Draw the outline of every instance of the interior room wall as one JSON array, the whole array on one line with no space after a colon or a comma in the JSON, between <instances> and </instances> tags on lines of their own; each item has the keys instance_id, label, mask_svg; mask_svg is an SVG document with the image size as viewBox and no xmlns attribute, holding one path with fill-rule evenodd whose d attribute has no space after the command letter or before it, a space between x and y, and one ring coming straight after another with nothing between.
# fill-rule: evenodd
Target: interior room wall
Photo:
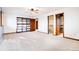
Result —
<instances>
[{"instance_id":1,"label":"interior room wall","mask_svg":"<svg viewBox=\"0 0 79 59\"><path fill-rule=\"evenodd\" d=\"M43 15L38 16L38 31L48 33L48 27L47 29L48 25L47 15L45 14Z\"/></svg>"},{"instance_id":2,"label":"interior room wall","mask_svg":"<svg viewBox=\"0 0 79 59\"><path fill-rule=\"evenodd\" d=\"M16 17L23 17L30 18L30 16L27 16L29 15L25 12L23 11L25 10L21 10L22 8L15 7L17 8L15 8L11 7L13 8L7 7L9 8L5 7L3 8L2 17L3 21L2 21L4 28L4 33L7 33L16 32L17 23L16 22Z\"/></svg>"},{"instance_id":3,"label":"interior room wall","mask_svg":"<svg viewBox=\"0 0 79 59\"><path fill-rule=\"evenodd\" d=\"M62 13L64 12L64 36L67 37L78 39L79 39L79 25L78 27L79 23L79 8L77 7L74 8L73 6L72 8L71 7L67 8L64 8L61 10L56 11L58 10L54 11L50 12L52 13L48 13L41 15L38 16L39 21L38 24L38 28L39 26L38 30L41 32L49 33L48 32L48 18L46 18L50 15L54 15L54 24L55 22L54 27L54 32L55 34L56 27L55 14Z\"/></svg>"},{"instance_id":4,"label":"interior room wall","mask_svg":"<svg viewBox=\"0 0 79 59\"><path fill-rule=\"evenodd\" d=\"M53 23L54 27L54 34L56 34L55 29L56 31L56 25L55 14L62 13L63 13L63 7L62 9L56 10L53 11L48 13L37 16L38 20L38 31L41 32L48 33L48 16L53 15L54 15L54 25Z\"/></svg>"},{"instance_id":5,"label":"interior room wall","mask_svg":"<svg viewBox=\"0 0 79 59\"><path fill-rule=\"evenodd\" d=\"M64 17L65 15L64 20L64 36L67 37L78 39L79 39L79 8L77 7L74 7L70 8L65 8L64 11Z\"/></svg>"}]
</instances>

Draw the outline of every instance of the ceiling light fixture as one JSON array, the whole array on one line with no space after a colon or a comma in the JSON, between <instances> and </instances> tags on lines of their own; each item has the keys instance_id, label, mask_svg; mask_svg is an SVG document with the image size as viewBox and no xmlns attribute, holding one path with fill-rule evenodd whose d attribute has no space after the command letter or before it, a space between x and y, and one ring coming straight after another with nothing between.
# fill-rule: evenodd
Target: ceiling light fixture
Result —
<instances>
[{"instance_id":1,"label":"ceiling light fixture","mask_svg":"<svg viewBox=\"0 0 79 59\"><path fill-rule=\"evenodd\" d=\"M37 8L28 8L28 12L29 11L32 13L39 13L39 9Z\"/></svg>"}]
</instances>

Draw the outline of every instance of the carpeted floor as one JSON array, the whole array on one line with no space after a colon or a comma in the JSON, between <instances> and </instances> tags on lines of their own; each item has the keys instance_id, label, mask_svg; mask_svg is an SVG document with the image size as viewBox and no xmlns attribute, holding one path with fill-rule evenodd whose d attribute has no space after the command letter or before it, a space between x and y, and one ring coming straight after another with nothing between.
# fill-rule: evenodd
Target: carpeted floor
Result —
<instances>
[{"instance_id":1,"label":"carpeted floor","mask_svg":"<svg viewBox=\"0 0 79 59\"><path fill-rule=\"evenodd\" d=\"M70 51L79 50L79 41L72 40L63 38L62 36L55 36L48 34L37 32L25 32L27 33L22 33L10 34L4 35L4 39L0 44L0 50L7 51Z\"/></svg>"}]
</instances>

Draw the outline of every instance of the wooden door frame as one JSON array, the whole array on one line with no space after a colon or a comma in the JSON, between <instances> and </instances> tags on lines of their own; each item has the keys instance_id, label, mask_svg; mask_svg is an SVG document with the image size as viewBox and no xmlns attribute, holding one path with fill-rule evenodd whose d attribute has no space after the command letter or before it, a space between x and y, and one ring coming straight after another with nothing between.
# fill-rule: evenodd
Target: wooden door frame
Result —
<instances>
[{"instance_id":1,"label":"wooden door frame","mask_svg":"<svg viewBox=\"0 0 79 59\"><path fill-rule=\"evenodd\" d=\"M0 13L1 13L0 18L1 16L0 22L1 20L0 24L1 22L0 26L3 26L2 21L3 23L2 16L2 7Z\"/></svg>"},{"instance_id":2,"label":"wooden door frame","mask_svg":"<svg viewBox=\"0 0 79 59\"><path fill-rule=\"evenodd\" d=\"M38 29L38 21L35 21L36 25L36 29Z\"/></svg>"},{"instance_id":3,"label":"wooden door frame","mask_svg":"<svg viewBox=\"0 0 79 59\"><path fill-rule=\"evenodd\" d=\"M64 17L64 13L57 13L59 14L55 14L56 21L56 31L57 29L57 17L56 16L62 14L63 14L63 18ZM63 38L64 36L64 24L63 25ZM64 22L64 18L63 21ZM56 34L57 36L57 33Z\"/></svg>"},{"instance_id":4,"label":"wooden door frame","mask_svg":"<svg viewBox=\"0 0 79 59\"><path fill-rule=\"evenodd\" d=\"M48 35L49 33L49 15L48 17Z\"/></svg>"},{"instance_id":5,"label":"wooden door frame","mask_svg":"<svg viewBox=\"0 0 79 59\"><path fill-rule=\"evenodd\" d=\"M49 33L49 16L53 16L55 15L50 15L46 18L48 18L48 35Z\"/></svg>"}]
</instances>

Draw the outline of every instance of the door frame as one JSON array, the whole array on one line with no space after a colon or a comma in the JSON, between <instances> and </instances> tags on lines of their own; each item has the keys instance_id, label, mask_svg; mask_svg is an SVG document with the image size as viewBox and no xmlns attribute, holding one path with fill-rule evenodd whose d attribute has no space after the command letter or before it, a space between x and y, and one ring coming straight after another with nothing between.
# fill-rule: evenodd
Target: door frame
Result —
<instances>
[{"instance_id":1,"label":"door frame","mask_svg":"<svg viewBox=\"0 0 79 59\"><path fill-rule=\"evenodd\" d=\"M38 29L38 21L36 21L36 29Z\"/></svg>"},{"instance_id":2,"label":"door frame","mask_svg":"<svg viewBox=\"0 0 79 59\"><path fill-rule=\"evenodd\" d=\"M54 15L50 15L46 18L48 18L48 35L49 33L49 16L53 16L54 18Z\"/></svg>"},{"instance_id":3,"label":"door frame","mask_svg":"<svg viewBox=\"0 0 79 59\"><path fill-rule=\"evenodd\" d=\"M0 26L3 26L2 21L3 23L2 16L2 9L1 7L0 16Z\"/></svg>"},{"instance_id":4,"label":"door frame","mask_svg":"<svg viewBox=\"0 0 79 59\"><path fill-rule=\"evenodd\" d=\"M63 18L64 17L64 13L57 13L59 14L55 14L55 16L56 20L55 18L56 22L56 36L57 34L57 17L56 16L62 14L63 14ZM64 24L63 25L63 38L64 36ZM63 21L64 22L64 18Z\"/></svg>"}]
</instances>

